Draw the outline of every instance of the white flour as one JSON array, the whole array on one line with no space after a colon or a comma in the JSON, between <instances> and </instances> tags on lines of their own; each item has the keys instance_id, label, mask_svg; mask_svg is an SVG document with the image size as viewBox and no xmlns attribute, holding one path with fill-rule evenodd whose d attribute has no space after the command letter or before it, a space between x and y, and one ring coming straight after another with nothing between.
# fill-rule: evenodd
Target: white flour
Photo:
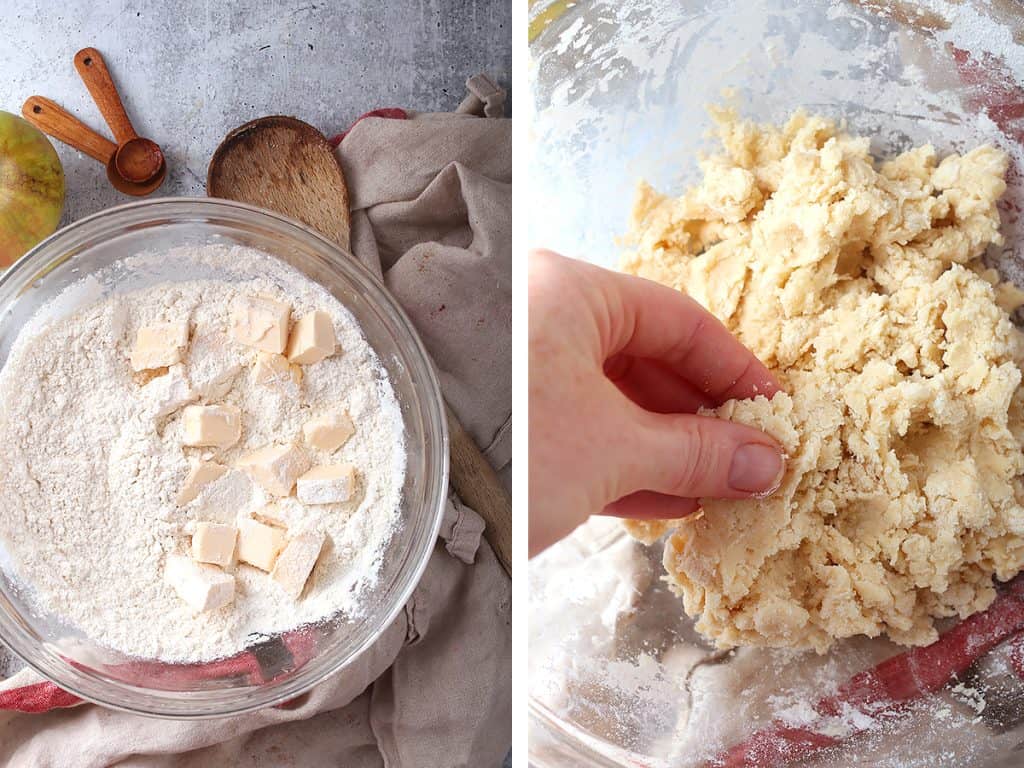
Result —
<instances>
[{"instance_id":1,"label":"white flour","mask_svg":"<svg viewBox=\"0 0 1024 768\"><path fill-rule=\"evenodd\" d=\"M22 333L0 375L0 444L5 445L0 461L0 539L12 559L16 580L40 610L56 615L97 642L128 655L172 661L191 661L226 656L245 648L249 635L278 633L340 612L357 619L367 590L374 588L381 556L397 525L406 460L400 411L387 376L352 315L327 292L287 266L253 250L206 245L153 257L135 257L73 287L38 313ZM319 527L329 539L302 598L294 602L263 572L242 564L234 569L238 584L232 605L196 616L162 579L164 562L169 553L187 553L195 521L231 522L263 507L269 499L244 473L233 469L182 509L174 500L192 459L213 455L212 449L182 448L180 411L158 421L151 418L150 390L133 379L127 356L139 325L187 318L192 322L192 339L186 359L187 374L206 402L232 402L243 412L241 441L215 458L228 466L242 454L272 442L301 441L301 425L310 418L345 407L356 424L356 433L334 456L314 455L314 461L347 461L357 466L361 492L348 503L303 508L293 497L277 505L291 532ZM305 367L300 401L252 382L253 351L232 341L227 334L232 299L242 294L266 294L292 305L293 318L318 308L331 314L341 352L319 363ZM191 282L166 282L103 297L105 287L171 263L175 272L204 276Z\"/></svg>"}]
</instances>

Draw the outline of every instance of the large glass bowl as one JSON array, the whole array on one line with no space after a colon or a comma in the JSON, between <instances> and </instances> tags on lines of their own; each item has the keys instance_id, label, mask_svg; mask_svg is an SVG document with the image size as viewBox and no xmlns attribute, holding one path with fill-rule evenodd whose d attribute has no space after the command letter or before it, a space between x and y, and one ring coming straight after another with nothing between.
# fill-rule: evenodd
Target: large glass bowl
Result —
<instances>
[{"instance_id":1,"label":"large glass bowl","mask_svg":"<svg viewBox=\"0 0 1024 768\"><path fill-rule=\"evenodd\" d=\"M401 524L387 546L378 586L367 598L366 618L352 623L340 615L287 633L262 639L235 657L210 663L174 664L122 656L25 603L4 572L0 570L0 638L22 660L61 687L95 703L142 714L184 718L212 717L242 712L293 699L331 674L345 674L346 666L379 637L408 600L425 567L437 536L446 497L448 474L448 437L439 385L426 352L408 318L375 277L349 254L294 220L252 207L222 200L176 198L152 200L119 206L81 220L43 241L0 277L0 365L5 364L20 330L38 308L72 284L128 255L210 243L250 246L286 262L328 290L353 314L388 374L401 409L408 460L401 507ZM136 287L130 277L110 290L123 291ZM184 281L197 276L184 268L171 279Z\"/></svg>"},{"instance_id":2,"label":"large glass bowl","mask_svg":"<svg viewBox=\"0 0 1024 768\"><path fill-rule=\"evenodd\" d=\"M873 152L882 157L931 141L941 154L993 142L1010 154L1009 190L1001 207L1006 245L988 254L1005 276L1024 286L1024 216L1024 14L1019 0L647 0L536 0L530 4L531 188L528 210L530 243L613 268L618 264L636 184L642 178L664 193L677 194L699 179L698 152L712 150L707 104L733 105L744 118L779 124L799 107L846 122L852 132L871 137ZM842 643L825 657L748 649L722 656L703 641L662 579L661 546L643 547L608 520L597 519L529 564L530 760L538 768L584 765L685 768L739 743L752 732L817 701L823 686L837 683L900 649L883 641ZM1024 735L1024 704L1018 725L978 722L996 709L994 694L981 716L946 690L922 703L913 716L799 765L956 766L1021 765L1015 749Z\"/></svg>"}]
</instances>

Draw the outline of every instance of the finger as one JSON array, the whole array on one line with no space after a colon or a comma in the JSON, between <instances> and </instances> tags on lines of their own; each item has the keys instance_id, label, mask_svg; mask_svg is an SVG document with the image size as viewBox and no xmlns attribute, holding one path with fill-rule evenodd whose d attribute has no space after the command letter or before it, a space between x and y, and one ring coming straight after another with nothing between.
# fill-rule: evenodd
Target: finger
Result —
<instances>
[{"instance_id":1,"label":"finger","mask_svg":"<svg viewBox=\"0 0 1024 768\"><path fill-rule=\"evenodd\" d=\"M781 482L784 466L781 448L774 439L754 428L722 419L708 416L651 414L636 407L634 416L640 427L625 431L616 448L621 464L617 495L625 495L642 489L687 498L741 498L773 492ZM636 458L631 462L624 458L631 454Z\"/></svg>"},{"instance_id":2,"label":"finger","mask_svg":"<svg viewBox=\"0 0 1024 768\"><path fill-rule=\"evenodd\" d=\"M770 398L779 388L778 382L765 366L713 316L691 298L680 292L645 279L606 272L596 278L602 281L609 307L607 357L622 353L641 358L659 359L717 403L734 398L749 398L762 394Z\"/></svg>"},{"instance_id":3,"label":"finger","mask_svg":"<svg viewBox=\"0 0 1024 768\"><path fill-rule=\"evenodd\" d=\"M713 407L716 403L686 380L658 361L633 357L625 354L612 357L605 365L605 374L625 395L642 408L657 413L694 413L702 407Z\"/></svg>"},{"instance_id":4,"label":"finger","mask_svg":"<svg viewBox=\"0 0 1024 768\"><path fill-rule=\"evenodd\" d=\"M606 506L601 514L610 516L641 520L662 519L676 519L688 516L699 508L699 502L695 499L668 495L647 491L639 491L628 495Z\"/></svg>"}]
</instances>

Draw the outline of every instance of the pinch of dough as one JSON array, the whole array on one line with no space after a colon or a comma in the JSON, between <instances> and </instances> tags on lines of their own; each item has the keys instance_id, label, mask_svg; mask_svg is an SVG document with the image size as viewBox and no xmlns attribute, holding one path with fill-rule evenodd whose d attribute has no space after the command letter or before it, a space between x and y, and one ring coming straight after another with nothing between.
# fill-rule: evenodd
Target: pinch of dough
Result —
<instances>
[{"instance_id":1,"label":"pinch of dough","mask_svg":"<svg viewBox=\"0 0 1024 768\"><path fill-rule=\"evenodd\" d=\"M674 199L640 184L625 270L684 290L703 304L776 373L785 390L772 398L728 402L712 413L772 433L788 452L788 469L778 493L761 500L702 500L703 512L674 525L663 554L670 581L699 630L721 646L755 645L826 650L838 637L885 634L900 644L921 645L937 639L933 618L972 615L994 600L993 579L1008 580L1024 567L1024 396L1020 387L1024 341L1008 316L1024 296L977 261L989 244L1002 245L996 202L1005 190L1006 154L988 145L940 160L927 144L880 164L871 159L867 138L847 135L826 119L797 112L782 128L739 122L731 111L715 110L713 114L725 152L702 161L703 182ZM664 531L633 521L626 525L647 541Z\"/></svg>"}]
</instances>

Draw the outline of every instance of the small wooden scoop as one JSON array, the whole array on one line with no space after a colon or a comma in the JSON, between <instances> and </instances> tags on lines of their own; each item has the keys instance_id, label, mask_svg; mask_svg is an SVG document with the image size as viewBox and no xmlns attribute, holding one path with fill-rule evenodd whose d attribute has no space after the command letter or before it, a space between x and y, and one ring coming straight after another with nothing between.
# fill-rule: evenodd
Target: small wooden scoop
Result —
<instances>
[{"instance_id":1,"label":"small wooden scoop","mask_svg":"<svg viewBox=\"0 0 1024 768\"><path fill-rule=\"evenodd\" d=\"M215 152L208 168L207 195L256 205L290 216L308 225L349 252L349 211L347 187L331 146L323 135L310 125L291 117L273 116L253 121L231 131ZM446 406L450 440L452 484L461 499L481 515L486 523L485 533L501 565L511 574L512 525L510 497L491 466L451 410Z\"/></svg>"},{"instance_id":2,"label":"small wooden scoop","mask_svg":"<svg viewBox=\"0 0 1024 768\"><path fill-rule=\"evenodd\" d=\"M111 130L118 144L115 154L108 163L108 176L113 184L115 175L130 183L139 184L147 183L165 170L165 160L161 149L155 142L138 136L125 110L110 73L100 52L94 48L84 48L75 55L74 65Z\"/></svg>"},{"instance_id":3,"label":"small wooden scoop","mask_svg":"<svg viewBox=\"0 0 1024 768\"><path fill-rule=\"evenodd\" d=\"M117 151L116 145L87 126L54 102L41 96L32 96L23 103L22 112L25 119L47 134L101 162L108 167L108 178L114 187L124 193L137 196L143 196L152 192L163 183L166 173L166 165L162 165L155 176L142 183L131 182L123 178L118 173L110 174L110 167L114 164Z\"/></svg>"}]
</instances>

